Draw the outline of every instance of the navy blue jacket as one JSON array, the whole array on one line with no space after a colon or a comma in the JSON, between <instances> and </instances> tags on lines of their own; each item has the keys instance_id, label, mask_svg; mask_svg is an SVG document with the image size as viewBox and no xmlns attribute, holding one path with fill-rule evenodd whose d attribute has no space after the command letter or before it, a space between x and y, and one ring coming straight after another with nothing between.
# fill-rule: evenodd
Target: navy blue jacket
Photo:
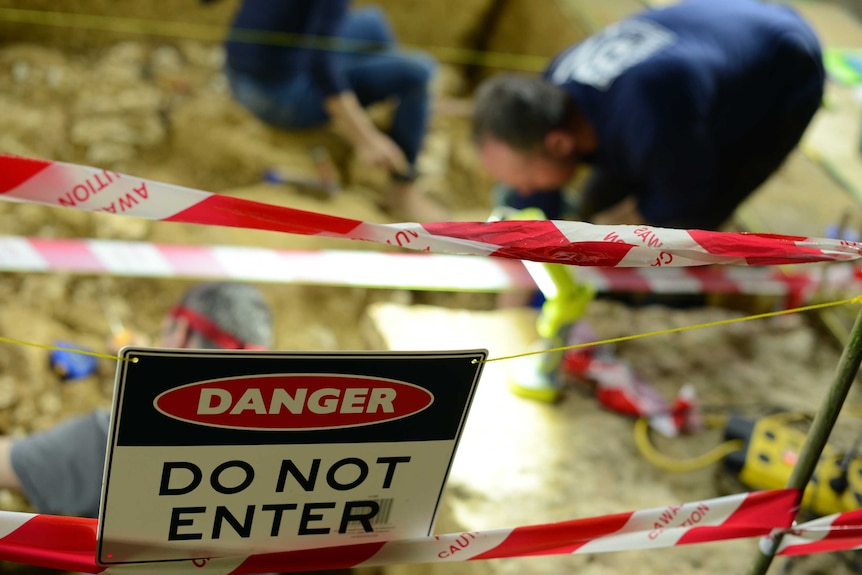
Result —
<instances>
[{"instance_id":1,"label":"navy blue jacket","mask_svg":"<svg viewBox=\"0 0 862 575\"><path fill-rule=\"evenodd\" d=\"M745 139L747 134L768 122L770 116L791 110L802 93L821 93L824 79L819 41L812 30L791 8L752 0L688 0L667 8L647 11L612 26L557 55L545 73L545 77L567 89L597 134L600 149L590 161L630 183L640 210L648 221L662 225L708 210L712 198L723 192L715 186L726 167L720 163L726 151ZM802 70L820 70L801 78Z\"/></svg>"},{"instance_id":2,"label":"navy blue jacket","mask_svg":"<svg viewBox=\"0 0 862 575\"><path fill-rule=\"evenodd\" d=\"M228 66L235 70L261 78L283 79L293 74L310 73L315 82L327 96L347 91L350 86L334 64L332 39L337 37L338 31L348 12L350 0L244 0L235 16L225 45Z\"/></svg>"}]
</instances>

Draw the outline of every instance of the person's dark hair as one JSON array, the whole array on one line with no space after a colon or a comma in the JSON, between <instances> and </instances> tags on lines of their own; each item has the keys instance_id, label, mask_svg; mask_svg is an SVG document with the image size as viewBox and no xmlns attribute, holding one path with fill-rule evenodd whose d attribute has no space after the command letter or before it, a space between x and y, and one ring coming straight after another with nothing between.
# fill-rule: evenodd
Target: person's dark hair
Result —
<instances>
[{"instance_id":1,"label":"person's dark hair","mask_svg":"<svg viewBox=\"0 0 862 575\"><path fill-rule=\"evenodd\" d=\"M271 347L273 340L273 324L271 310L260 291L255 287L249 284L222 282L200 283L189 289L181 298L178 307L187 309L206 318L217 326L221 331L242 343L244 347ZM207 339L202 333L194 333L199 347L212 348L224 347L217 342Z\"/></svg>"},{"instance_id":2,"label":"person's dark hair","mask_svg":"<svg viewBox=\"0 0 862 575\"><path fill-rule=\"evenodd\" d=\"M534 151L543 149L545 136L552 130L566 125L572 113L573 107L572 99L564 89L536 76L512 73L506 73L489 78L480 85L474 96L473 126L472 130L474 141L480 143L490 136L520 151Z\"/></svg>"}]
</instances>

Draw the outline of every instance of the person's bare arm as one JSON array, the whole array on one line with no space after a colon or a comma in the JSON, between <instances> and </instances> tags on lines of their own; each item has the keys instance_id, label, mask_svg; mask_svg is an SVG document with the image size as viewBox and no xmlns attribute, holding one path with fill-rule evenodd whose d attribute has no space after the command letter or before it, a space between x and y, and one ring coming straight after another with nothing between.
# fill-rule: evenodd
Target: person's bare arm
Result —
<instances>
[{"instance_id":1,"label":"person's bare arm","mask_svg":"<svg viewBox=\"0 0 862 575\"><path fill-rule=\"evenodd\" d=\"M0 488L13 489L21 489L19 477L15 474L11 461L11 453L12 439L7 436L0 436Z\"/></svg>"},{"instance_id":2,"label":"person's bare arm","mask_svg":"<svg viewBox=\"0 0 862 575\"><path fill-rule=\"evenodd\" d=\"M350 143L363 163L387 168L394 172L403 173L409 172L408 162L400 148L385 134L378 129L371 120L356 98L354 93L347 91L327 98L324 103L324 107L332 119L336 127Z\"/></svg>"}]
</instances>

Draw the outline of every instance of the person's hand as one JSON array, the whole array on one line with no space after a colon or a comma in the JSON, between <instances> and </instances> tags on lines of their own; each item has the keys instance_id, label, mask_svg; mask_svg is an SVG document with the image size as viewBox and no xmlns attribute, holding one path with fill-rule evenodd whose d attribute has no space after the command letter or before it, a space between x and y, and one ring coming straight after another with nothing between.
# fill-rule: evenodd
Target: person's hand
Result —
<instances>
[{"instance_id":1,"label":"person's hand","mask_svg":"<svg viewBox=\"0 0 862 575\"><path fill-rule=\"evenodd\" d=\"M353 145L359 161L364 164L387 169L392 172L399 173L409 173L409 165L403 153L394 141L385 134L377 130L370 130L365 136Z\"/></svg>"},{"instance_id":2,"label":"person's hand","mask_svg":"<svg viewBox=\"0 0 862 575\"><path fill-rule=\"evenodd\" d=\"M385 168L392 172L406 174L410 173L410 167L402 151L392 139L377 128L360 105L355 95L348 91L327 98L324 102L324 107L337 127L351 144L360 162L368 165Z\"/></svg>"}]
</instances>

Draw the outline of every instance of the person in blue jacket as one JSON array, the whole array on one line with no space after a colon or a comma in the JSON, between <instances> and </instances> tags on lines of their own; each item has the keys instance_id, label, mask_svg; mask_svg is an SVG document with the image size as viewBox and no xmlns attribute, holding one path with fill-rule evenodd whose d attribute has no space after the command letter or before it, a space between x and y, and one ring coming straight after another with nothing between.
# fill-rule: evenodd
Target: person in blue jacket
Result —
<instances>
[{"instance_id":1,"label":"person in blue jacket","mask_svg":"<svg viewBox=\"0 0 862 575\"><path fill-rule=\"evenodd\" d=\"M388 169L393 179L387 206L396 214L426 220L446 217L443 208L424 197L414 185L416 161L426 133L430 106L429 85L435 73L435 63L427 55L400 50L383 12L374 6L351 11L349 0L244 0L236 12L226 42L226 72L232 92L237 101L266 123L280 128L297 129L316 127L332 121L350 143L361 162ZM393 98L398 99L390 127L386 133L377 128L364 110L368 105Z\"/></svg>"},{"instance_id":2,"label":"person in blue jacket","mask_svg":"<svg viewBox=\"0 0 862 575\"><path fill-rule=\"evenodd\" d=\"M556 55L542 76L509 74L492 77L480 86L475 96L473 131L484 168L506 186L500 201L515 208L539 207L550 220L569 217L601 224L648 224L662 227L716 229L726 223L738 205L772 174L796 146L822 101L825 77L819 40L806 22L789 7L752 0L687 0L666 8L645 11L613 25ZM568 215L561 187L570 180L581 163L591 166L574 213Z\"/></svg>"}]
</instances>

